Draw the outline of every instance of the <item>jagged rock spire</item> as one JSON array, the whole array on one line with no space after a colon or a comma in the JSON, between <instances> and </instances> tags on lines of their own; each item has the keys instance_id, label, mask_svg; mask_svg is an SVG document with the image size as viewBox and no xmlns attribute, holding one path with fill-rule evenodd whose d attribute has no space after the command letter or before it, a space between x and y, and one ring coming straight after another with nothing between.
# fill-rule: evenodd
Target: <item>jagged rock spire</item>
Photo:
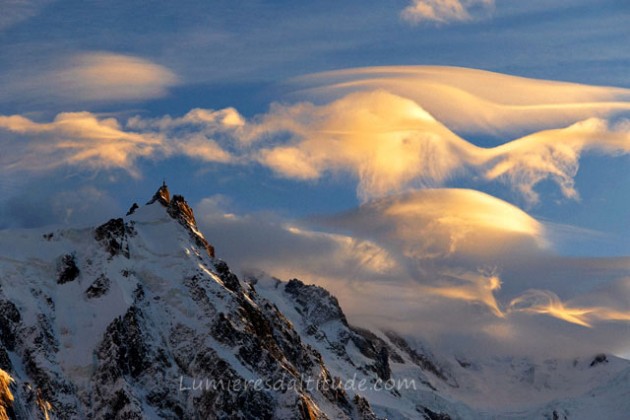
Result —
<instances>
[{"instance_id":1,"label":"jagged rock spire","mask_svg":"<svg viewBox=\"0 0 630 420\"><path fill-rule=\"evenodd\" d=\"M183 196L175 194L171 199L170 193L164 179L162 185L156 192L147 205L152 204L157 201L167 208L168 214L179 222L189 230L191 237L195 240L196 244L204 249L211 258L215 258L215 251L213 245L212 247L198 230L198 229L192 208L187 203Z\"/></svg>"},{"instance_id":2,"label":"jagged rock spire","mask_svg":"<svg viewBox=\"0 0 630 420\"><path fill-rule=\"evenodd\" d=\"M205 249L209 256L213 258L215 257L215 252L214 247L207 242L207 241L199 231L197 226L193 211L186 201L183 196L175 194L167 207L167 211L169 215L180 222L183 226L187 227L191 234L197 245Z\"/></svg>"},{"instance_id":3,"label":"jagged rock spire","mask_svg":"<svg viewBox=\"0 0 630 420\"><path fill-rule=\"evenodd\" d=\"M161 203L162 205L167 206L169 205L170 201L170 193L166 184L165 180L163 180L163 184L162 185L156 192L152 198L147 204L152 204L157 201Z\"/></svg>"}]
</instances>

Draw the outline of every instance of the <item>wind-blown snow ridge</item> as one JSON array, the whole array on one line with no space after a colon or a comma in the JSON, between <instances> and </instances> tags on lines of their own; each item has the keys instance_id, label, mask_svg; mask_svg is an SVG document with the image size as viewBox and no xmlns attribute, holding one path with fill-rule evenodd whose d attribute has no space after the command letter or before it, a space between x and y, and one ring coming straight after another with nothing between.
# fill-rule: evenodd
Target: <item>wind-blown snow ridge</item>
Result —
<instances>
[{"instance_id":1,"label":"wind-blown snow ridge","mask_svg":"<svg viewBox=\"0 0 630 420\"><path fill-rule=\"evenodd\" d=\"M181 195L172 195L164 184L146 206L134 206L125 217L113 219L93 229L9 230L0 232L0 417L15 418L181 418L416 419L512 417L585 418L583 413L615 419L630 410L627 399L629 362L606 355L575 361L551 361L545 367L525 360L479 361L457 360L433 354L427 347L391 331L370 331L350 326L336 298L320 287L307 285L296 279L285 282L260 274L240 281L226 263L216 258L212 247L198 229L192 209ZM524 401L487 401L489 394L502 388L525 393Z\"/></svg>"}]
</instances>

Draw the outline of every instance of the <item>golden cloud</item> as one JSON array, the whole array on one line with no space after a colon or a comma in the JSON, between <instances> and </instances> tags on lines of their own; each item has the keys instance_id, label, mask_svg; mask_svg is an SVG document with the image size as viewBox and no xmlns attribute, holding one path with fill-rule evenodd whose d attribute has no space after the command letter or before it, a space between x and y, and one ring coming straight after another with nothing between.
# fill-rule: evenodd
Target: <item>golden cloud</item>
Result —
<instances>
[{"instance_id":1,"label":"golden cloud","mask_svg":"<svg viewBox=\"0 0 630 420\"><path fill-rule=\"evenodd\" d=\"M457 253L479 256L513 251L511 246L518 248L522 246L536 248L545 247L544 229L541 224L526 213L507 202L478 191L465 189L429 189L416 191L396 198L380 200L373 204L368 204L365 209L376 209L369 214L375 214L391 226L391 236L404 245L405 254L416 258L443 257ZM423 244L419 249L417 244Z\"/></svg>"},{"instance_id":2,"label":"golden cloud","mask_svg":"<svg viewBox=\"0 0 630 420\"><path fill-rule=\"evenodd\" d=\"M471 173L487 180L501 180L518 190L531 204L539 200L533 186L548 178L557 183L566 197L577 198L573 183L582 151L590 149L612 154L630 152L630 131L627 123L611 128L604 120L593 118L559 129L542 131L490 148L479 147L459 137L412 100L381 90L373 91L352 93L325 105L302 104L282 106L278 105L251 127L251 132L266 133L270 136L288 133L292 136L287 143L260 148L258 160L282 176L299 179L316 179L326 172L350 172L359 180L358 194L364 200L397 192L416 186L436 186L459 174Z\"/></svg>"},{"instance_id":3,"label":"golden cloud","mask_svg":"<svg viewBox=\"0 0 630 420\"><path fill-rule=\"evenodd\" d=\"M552 292L545 290L529 290L511 301L508 308L509 312L521 312L541 314L545 314L572 323L586 327L593 327L594 321L621 321L630 322L630 311L618 310L610 307L596 306L575 306L562 302L558 296Z\"/></svg>"}]
</instances>

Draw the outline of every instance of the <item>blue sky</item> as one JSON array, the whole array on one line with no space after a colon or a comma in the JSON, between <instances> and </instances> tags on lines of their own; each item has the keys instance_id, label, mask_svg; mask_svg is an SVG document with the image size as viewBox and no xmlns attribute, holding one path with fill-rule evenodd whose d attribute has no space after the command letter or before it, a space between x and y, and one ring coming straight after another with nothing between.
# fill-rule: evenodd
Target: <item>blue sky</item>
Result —
<instances>
[{"instance_id":1,"label":"blue sky","mask_svg":"<svg viewBox=\"0 0 630 420\"><path fill-rule=\"evenodd\" d=\"M560 331L575 342L596 339L616 353L630 352L627 336L630 314L630 170L630 47L630 6L622 0L591 1L427 0L319 2L251 1L237 5L228 1L25 1L0 1L0 229L98 223L149 197L163 179L196 208L200 224L220 255L240 269L261 269L281 277L298 277L327 286L340 296L357 322L379 322L359 308L382 297L382 290L401 290L399 312L382 303L387 320L405 318L409 331L428 331L425 338L439 341L440 323L421 320L438 305L449 310L453 334L469 339L478 330L510 348L529 334L554 337ZM476 317L466 334L453 327L462 319L470 319ZM496 331L510 330L509 340Z\"/></svg>"}]
</instances>

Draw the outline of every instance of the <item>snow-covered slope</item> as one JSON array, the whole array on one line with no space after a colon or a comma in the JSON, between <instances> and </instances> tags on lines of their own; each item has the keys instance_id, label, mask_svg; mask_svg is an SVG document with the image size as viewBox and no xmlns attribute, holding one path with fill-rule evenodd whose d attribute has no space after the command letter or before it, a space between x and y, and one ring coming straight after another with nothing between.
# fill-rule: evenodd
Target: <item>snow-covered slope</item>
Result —
<instances>
[{"instance_id":1,"label":"snow-covered slope","mask_svg":"<svg viewBox=\"0 0 630 420\"><path fill-rule=\"evenodd\" d=\"M182 196L172 196L163 185L148 204L93 229L7 230L0 233L0 418L114 418L236 418L249 419L270 418L436 419L459 418L622 418L629 411L629 362L604 355L578 361L551 360L541 366L525 360L467 361L433 354L427 347L389 331L368 331L350 326L336 299L322 288L306 285L298 280L284 282L262 275L239 280L224 262L214 257L214 249L198 231L192 211Z\"/></svg>"},{"instance_id":2,"label":"snow-covered slope","mask_svg":"<svg viewBox=\"0 0 630 420\"><path fill-rule=\"evenodd\" d=\"M365 331L349 325L335 298L319 287L305 285L297 279L286 282L259 276L255 287L261 295L274 302L291 321L307 343L318 350L332 373L340 377L370 378L375 372L381 379L404 385L405 380L413 380L415 386L398 388L391 393L369 387L362 392L377 415L389 418L411 418L520 419L543 418L591 419L596 418L627 420L630 410L630 361L610 355L600 354L578 359L547 359L540 362L521 357L488 357L484 359L468 359L462 355L435 355L424 345L412 339L406 339L392 331ZM381 357L370 358L375 353Z\"/></svg>"}]
</instances>

